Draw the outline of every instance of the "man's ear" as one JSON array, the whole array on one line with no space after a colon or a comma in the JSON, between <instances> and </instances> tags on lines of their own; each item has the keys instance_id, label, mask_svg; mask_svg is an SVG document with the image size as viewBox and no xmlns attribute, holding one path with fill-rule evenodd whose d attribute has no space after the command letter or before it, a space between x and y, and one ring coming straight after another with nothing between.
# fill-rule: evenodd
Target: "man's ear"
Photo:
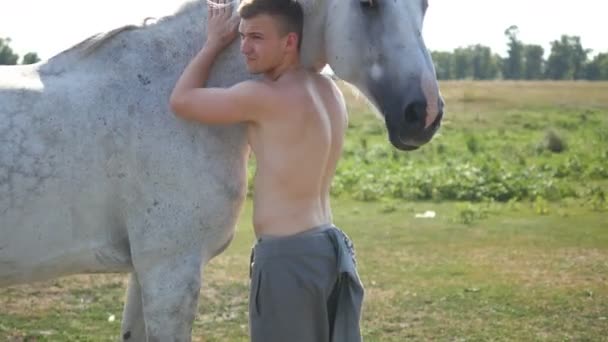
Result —
<instances>
[{"instance_id":1,"label":"man's ear","mask_svg":"<svg viewBox=\"0 0 608 342\"><path fill-rule=\"evenodd\" d=\"M288 32L286 46L287 47L296 51L298 50L298 45L299 39L298 35L294 32L290 32L289 34Z\"/></svg>"}]
</instances>

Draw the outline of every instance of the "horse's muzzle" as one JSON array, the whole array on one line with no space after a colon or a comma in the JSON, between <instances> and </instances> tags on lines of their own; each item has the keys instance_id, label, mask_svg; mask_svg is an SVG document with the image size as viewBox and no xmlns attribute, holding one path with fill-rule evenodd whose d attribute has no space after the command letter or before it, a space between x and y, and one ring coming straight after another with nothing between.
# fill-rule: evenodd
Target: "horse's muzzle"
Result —
<instances>
[{"instance_id":1,"label":"horse's muzzle","mask_svg":"<svg viewBox=\"0 0 608 342\"><path fill-rule=\"evenodd\" d=\"M422 89L419 79L410 79L404 87L395 86L400 82L393 82L389 79L382 80L371 80L369 92L373 101L384 117L391 144L398 149L407 151L414 150L429 142L440 127L443 114L444 101L439 95L431 100L437 102L433 105L429 105Z\"/></svg>"},{"instance_id":2,"label":"horse's muzzle","mask_svg":"<svg viewBox=\"0 0 608 342\"><path fill-rule=\"evenodd\" d=\"M414 150L427 143L431 140L440 127L443 116L443 100L440 98L436 107L436 112L430 114L426 102L422 101L409 103L403 107L405 109L398 111L391 111L385 112L385 119L391 144L398 149L408 151ZM427 126L426 124L428 115L433 115L435 119Z\"/></svg>"}]
</instances>

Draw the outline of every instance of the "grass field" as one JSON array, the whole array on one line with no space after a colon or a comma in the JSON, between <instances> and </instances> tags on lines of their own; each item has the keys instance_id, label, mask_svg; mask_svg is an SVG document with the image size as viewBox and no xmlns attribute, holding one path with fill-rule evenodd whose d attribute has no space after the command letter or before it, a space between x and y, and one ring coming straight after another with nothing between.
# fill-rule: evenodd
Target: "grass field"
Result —
<instances>
[{"instance_id":1,"label":"grass field","mask_svg":"<svg viewBox=\"0 0 608 342\"><path fill-rule=\"evenodd\" d=\"M442 82L442 89L447 105L447 115L440 135L421 150L408 154L396 153L387 145L385 131L362 99L347 93L351 117L344 158L336 177L333 201L335 222L351 235L357 248L359 270L366 290L362 326L365 341L608 341L608 207L605 196L608 189L608 83L574 82L462 82ZM118 338L126 281L125 275L80 275L36 284L0 289L0 341L112 341ZM205 271L199 309L193 332L195 341L246 341L248 337L247 315L248 259L253 239L250 222L252 204L248 201L240 220L236 238L227 251L212 261ZM561 143L564 151L552 153L551 135ZM417 213L434 210L436 218L414 218Z\"/></svg>"}]
</instances>

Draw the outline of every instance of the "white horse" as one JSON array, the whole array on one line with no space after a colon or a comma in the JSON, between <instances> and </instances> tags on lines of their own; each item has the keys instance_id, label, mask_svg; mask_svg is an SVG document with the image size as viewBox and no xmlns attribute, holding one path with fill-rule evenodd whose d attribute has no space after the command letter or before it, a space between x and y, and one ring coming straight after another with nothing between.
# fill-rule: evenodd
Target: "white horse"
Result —
<instances>
[{"instance_id":1,"label":"white horse","mask_svg":"<svg viewBox=\"0 0 608 342\"><path fill-rule=\"evenodd\" d=\"M247 141L243 126L207 126L179 120L168 111L168 98L179 74L202 45L207 7L200 1L186 3L178 12L149 25L124 27L87 40L36 66L0 67L0 287L83 272L131 272L122 325L123 340L189 340L195 315L204 265L230 243L246 190ZM306 66L328 63L338 76L354 85L373 102L385 119L391 143L399 149L414 149L430 140L440 124L443 106L431 60L420 34L427 2L423 0L300 0L306 12L302 59ZM228 86L249 78L235 42L217 61L209 82L211 86Z\"/></svg>"}]
</instances>

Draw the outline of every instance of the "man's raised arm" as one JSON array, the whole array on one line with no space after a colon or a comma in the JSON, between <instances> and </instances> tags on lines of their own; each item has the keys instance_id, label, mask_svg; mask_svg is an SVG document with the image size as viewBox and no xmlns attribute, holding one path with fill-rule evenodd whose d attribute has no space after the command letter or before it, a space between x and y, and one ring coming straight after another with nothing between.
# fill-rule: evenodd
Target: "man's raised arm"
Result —
<instances>
[{"instance_id":1,"label":"man's raised arm","mask_svg":"<svg viewBox=\"0 0 608 342\"><path fill-rule=\"evenodd\" d=\"M227 124L253 120L254 109L251 102L255 99L257 85L252 82L245 82L226 89L220 88L200 88L207 82L212 65L219 54L237 37L238 17L233 15L232 6L224 0L215 0L214 2L208 1L209 10L208 21L207 40L201 50L189 64L182 74L175 86L170 99L170 105L175 114L181 118L208 123L223 123Z\"/></svg>"}]
</instances>

